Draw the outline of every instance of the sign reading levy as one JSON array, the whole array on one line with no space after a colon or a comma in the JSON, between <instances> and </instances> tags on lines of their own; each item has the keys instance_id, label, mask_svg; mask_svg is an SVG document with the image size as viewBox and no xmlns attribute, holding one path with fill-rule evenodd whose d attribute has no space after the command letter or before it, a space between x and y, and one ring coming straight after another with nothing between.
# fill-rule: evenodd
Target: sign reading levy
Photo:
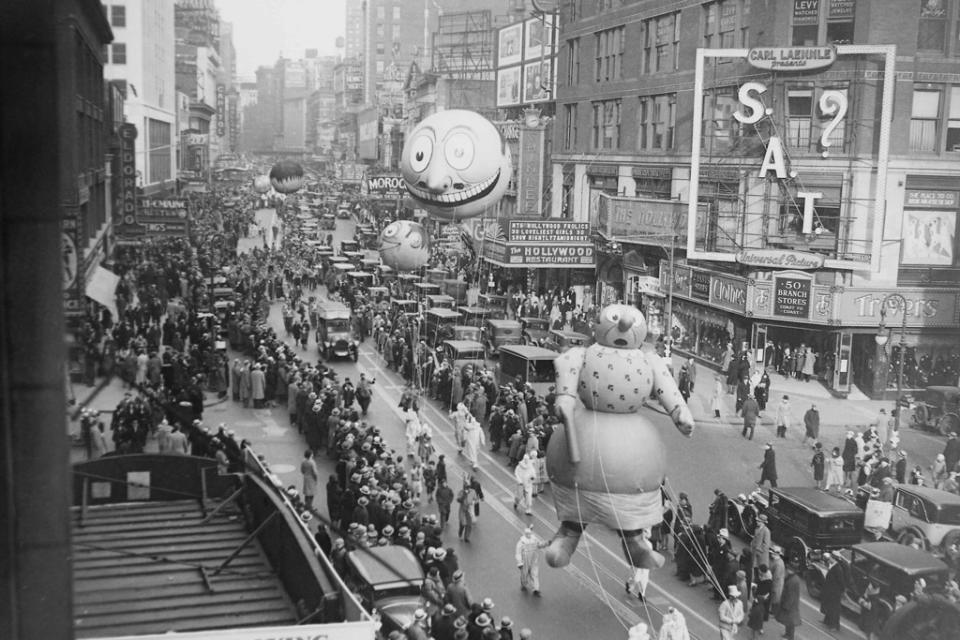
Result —
<instances>
[{"instance_id":1,"label":"sign reading levy","mask_svg":"<svg viewBox=\"0 0 960 640\"><path fill-rule=\"evenodd\" d=\"M562 221L556 220L509 220L507 232L507 239L512 242L555 243L586 243L590 241L589 234L589 223L585 222Z\"/></svg>"},{"instance_id":2,"label":"sign reading levy","mask_svg":"<svg viewBox=\"0 0 960 640\"><path fill-rule=\"evenodd\" d=\"M774 314L788 317L801 318L809 318L811 287L811 281L805 278L787 277L775 277Z\"/></svg>"}]
</instances>

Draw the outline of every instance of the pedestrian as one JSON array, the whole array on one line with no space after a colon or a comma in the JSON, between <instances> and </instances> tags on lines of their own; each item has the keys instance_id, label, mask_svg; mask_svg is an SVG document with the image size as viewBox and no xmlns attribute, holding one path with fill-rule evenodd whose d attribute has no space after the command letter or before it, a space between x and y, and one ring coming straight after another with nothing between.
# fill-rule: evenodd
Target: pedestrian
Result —
<instances>
[{"instance_id":1,"label":"pedestrian","mask_svg":"<svg viewBox=\"0 0 960 640\"><path fill-rule=\"evenodd\" d=\"M468 589L465 584L465 575L462 570L458 570L453 573L451 582L446 588L446 598L447 602L455 607L457 616L466 616L470 614L472 606L473 599Z\"/></svg>"},{"instance_id":2,"label":"pedestrian","mask_svg":"<svg viewBox=\"0 0 960 640\"><path fill-rule=\"evenodd\" d=\"M832 492L838 492L842 491L844 482L843 465L843 460L838 447L834 447L831 453L831 457L827 461L827 465L826 490Z\"/></svg>"},{"instance_id":3,"label":"pedestrian","mask_svg":"<svg viewBox=\"0 0 960 640\"><path fill-rule=\"evenodd\" d=\"M499 630L499 636L498 640L513 640L513 631L512 629L513 625L512 621L509 617L505 616L501 619Z\"/></svg>"},{"instance_id":4,"label":"pedestrian","mask_svg":"<svg viewBox=\"0 0 960 640\"><path fill-rule=\"evenodd\" d=\"M763 601L757 596L757 585L754 585L752 602L747 615L747 626L751 631L751 640L756 640L763 635L763 629L765 617L765 610Z\"/></svg>"},{"instance_id":5,"label":"pedestrian","mask_svg":"<svg viewBox=\"0 0 960 640\"><path fill-rule=\"evenodd\" d=\"M763 460L759 468L761 471L761 477L757 484L762 487L764 482L768 481L773 489L777 487L777 473L775 452L770 441L764 447L764 455Z\"/></svg>"},{"instance_id":6,"label":"pedestrian","mask_svg":"<svg viewBox=\"0 0 960 640\"><path fill-rule=\"evenodd\" d=\"M727 590L727 597L720 605L718 610L719 616L719 625L721 636L721 640L734 640L737 634L739 624L743 621L744 615L743 606L740 599L741 593L736 585L730 585Z\"/></svg>"},{"instance_id":7,"label":"pedestrian","mask_svg":"<svg viewBox=\"0 0 960 640\"><path fill-rule=\"evenodd\" d=\"M463 438L463 442L464 456L470 464L473 470L479 469L478 456L480 448L486 444L485 436L480 424L472 415L468 414L464 421Z\"/></svg>"},{"instance_id":8,"label":"pedestrian","mask_svg":"<svg viewBox=\"0 0 960 640\"><path fill-rule=\"evenodd\" d=\"M785 438L787 430L790 426L791 418L790 414L791 408L789 398L787 395L783 395L780 403L778 404L776 414L776 435L780 438Z\"/></svg>"},{"instance_id":9,"label":"pedestrian","mask_svg":"<svg viewBox=\"0 0 960 640\"><path fill-rule=\"evenodd\" d=\"M440 612L446 601L446 588L441 578L438 566L430 566L426 576L421 586L421 595L425 602L425 607L428 613L431 617Z\"/></svg>"},{"instance_id":10,"label":"pedestrian","mask_svg":"<svg viewBox=\"0 0 960 640\"><path fill-rule=\"evenodd\" d=\"M742 436L749 440L753 439L756 424L759 417L760 409L758 402L753 396L748 396L745 400L742 408L743 420L743 425Z\"/></svg>"},{"instance_id":11,"label":"pedestrian","mask_svg":"<svg viewBox=\"0 0 960 640\"><path fill-rule=\"evenodd\" d=\"M855 437L855 432L849 429L846 433L843 449L841 454L843 462L843 471L845 479L844 486L854 492L857 488L857 476L859 452L859 447Z\"/></svg>"},{"instance_id":12,"label":"pedestrian","mask_svg":"<svg viewBox=\"0 0 960 640\"><path fill-rule=\"evenodd\" d=\"M690 635L687 626L685 618L681 612L672 606L668 606L666 612L662 615L661 628L657 640L690 640Z\"/></svg>"},{"instance_id":13,"label":"pedestrian","mask_svg":"<svg viewBox=\"0 0 960 640\"><path fill-rule=\"evenodd\" d=\"M879 584L875 578L871 578L864 592L858 601L861 611L860 620L860 627L866 636L867 640L873 640L878 637L881 630L880 615L884 609L880 595L880 591Z\"/></svg>"},{"instance_id":14,"label":"pedestrian","mask_svg":"<svg viewBox=\"0 0 960 640\"><path fill-rule=\"evenodd\" d=\"M758 567L768 565L770 560L771 538L771 532L767 525L768 520L766 514L759 514L757 517L757 522L755 530L750 542L750 548L753 567ZM750 582L755 582L755 576L751 574L748 578Z\"/></svg>"},{"instance_id":15,"label":"pedestrian","mask_svg":"<svg viewBox=\"0 0 960 640\"><path fill-rule=\"evenodd\" d=\"M445 479L437 478L437 488L435 494L439 515L439 523L441 528L445 528L449 520L450 516L452 503L454 499L454 492L447 484Z\"/></svg>"},{"instance_id":16,"label":"pedestrian","mask_svg":"<svg viewBox=\"0 0 960 640\"><path fill-rule=\"evenodd\" d=\"M754 389L754 395L758 403L760 410L764 411L769 398L769 394L771 382L768 372L764 370L758 383Z\"/></svg>"},{"instance_id":17,"label":"pedestrian","mask_svg":"<svg viewBox=\"0 0 960 640\"><path fill-rule=\"evenodd\" d=\"M820 422L820 418L818 410L815 404L812 404L810 409L805 412L804 417L805 435L803 443L805 446L809 440L812 446L819 440Z\"/></svg>"},{"instance_id":18,"label":"pedestrian","mask_svg":"<svg viewBox=\"0 0 960 640\"><path fill-rule=\"evenodd\" d=\"M825 552L822 560L826 563L827 571L822 588L820 600L821 604L820 610L824 615L823 623L829 630L840 631L840 617L842 606L842 601L845 591L845 584L843 567L830 552Z\"/></svg>"},{"instance_id":19,"label":"pedestrian","mask_svg":"<svg viewBox=\"0 0 960 640\"><path fill-rule=\"evenodd\" d=\"M957 466L960 461L960 440L955 432L949 432L946 443L942 452L947 470L952 471L957 470Z\"/></svg>"},{"instance_id":20,"label":"pedestrian","mask_svg":"<svg viewBox=\"0 0 960 640\"><path fill-rule=\"evenodd\" d=\"M475 515L474 510L477 499L476 493L470 485L468 479L464 478L463 486L457 498L459 505L459 518L458 539L462 539L469 544L470 537L475 519Z\"/></svg>"},{"instance_id":21,"label":"pedestrian","mask_svg":"<svg viewBox=\"0 0 960 640\"><path fill-rule=\"evenodd\" d=\"M645 602L645 593L649 580L650 570L647 568L637 567L633 567L631 576L625 582L625 590L628 595L632 595L634 586L636 589L636 595L641 602ZM642 546L651 545L650 540L650 531L644 527L640 534Z\"/></svg>"},{"instance_id":22,"label":"pedestrian","mask_svg":"<svg viewBox=\"0 0 960 640\"><path fill-rule=\"evenodd\" d=\"M319 479L318 470L314 459L314 455L312 449L307 449L304 453L304 458L300 466L300 470L302 477L302 488L303 500L308 509L312 510L315 496Z\"/></svg>"},{"instance_id":23,"label":"pedestrian","mask_svg":"<svg viewBox=\"0 0 960 640\"><path fill-rule=\"evenodd\" d=\"M769 610L775 614L779 609L784 586L785 576L785 567L783 557L783 549L778 545L772 545L771 549L769 570L771 575L770 598L770 605Z\"/></svg>"},{"instance_id":24,"label":"pedestrian","mask_svg":"<svg viewBox=\"0 0 960 640\"><path fill-rule=\"evenodd\" d=\"M815 451L810 464L813 469L813 476L816 488L822 490L824 487L824 482L825 464L826 462L821 443L817 442L814 447Z\"/></svg>"},{"instance_id":25,"label":"pedestrian","mask_svg":"<svg viewBox=\"0 0 960 640\"><path fill-rule=\"evenodd\" d=\"M515 511L520 507L522 507L526 515L532 515L532 506L533 486L537 477L536 458L536 451L529 454L525 454L522 459L514 469L514 473L516 482L516 492L513 507Z\"/></svg>"},{"instance_id":26,"label":"pedestrian","mask_svg":"<svg viewBox=\"0 0 960 640\"><path fill-rule=\"evenodd\" d=\"M364 373L361 373L359 382L356 389L356 399L361 409L361 416L366 417L372 398L372 394L371 385L375 384L375 378L367 379Z\"/></svg>"},{"instance_id":27,"label":"pedestrian","mask_svg":"<svg viewBox=\"0 0 960 640\"><path fill-rule=\"evenodd\" d=\"M521 591L530 590L536 598L541 596L539 577L540 562L543 554L542 549L550 544L535 534L532 526L527 526L515 547L515 559L520 572L520 579Z\"/></svg>"},{"instance_id":28,"label":"pedestrian","mask_svg":"<svg viewBox=\"0 0 960 640\"><path fill-rule=\"evenodd\" d=\"M798 573L798 568L796 564L791 562L786 568L784 583L776 620L785 626L783 640L795 640L795 628L801 624L800 607L801 578Z\"/></svg>"},{"instance_id":29,"label":"pedestrian","mask_svg":"<svg viewBox=\"0 0 960 640\"><path fill-rule=\"evenodd\" d=\"M683 398L684 402L688 402L694 388L694 380L691 374L689 362L693 360L692 357L688 363L682 364L678 377L677 386Z\"/></svg>"},{"instance_id":30,"label":"pedestrian","mask_svg":"<svg viewBox=\"0 0 960 640\"><path fill-rule=\"evenodd\" d=\"M264 372L259 364L254 364L250 373L250 382L251 394L254 408L263 408L264 406L266 381Z\"/></svg>"},{"instance_id":31,"label":"pedestrian","mask_svg":"<svg viewBox=\"0 0 960 640\"><path fill-rule=\"evenodd\" d=\"M724 386L722 377L718 374L714 378L714 389L711 401L711 407L714 413L714 417L717 419L721 419L721 411L723 407L723 398L725 394Z\"/></svg>"},{"instance_id":32,"label":"pedestrian","mask_svg":"<svg viewBox=\"0 0 960 640\"><path fill-rule=\"evenodd\" d=\"M333 543L326 526L322 523L317 525L317 530L314 534L314 539L319 547L328 558L332 551L332 547Z\"/></svg>"}]
</instances>

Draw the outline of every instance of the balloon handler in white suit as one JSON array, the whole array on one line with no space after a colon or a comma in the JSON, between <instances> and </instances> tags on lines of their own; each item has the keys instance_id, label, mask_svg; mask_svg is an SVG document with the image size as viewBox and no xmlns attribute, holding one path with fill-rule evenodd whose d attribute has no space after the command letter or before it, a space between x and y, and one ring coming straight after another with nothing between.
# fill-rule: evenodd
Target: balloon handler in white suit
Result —
<instances>
[{"instance_id":1,"label":"balloon handler in white suit","mask_svg":"<svg viewBox=\"0 0 960 640\"><path fill-rule=\"evenodd\" d=\"M660 489L666 470L665 452L656 426L637 412L652 390L679 430L688 437L694 429L693 418L664 362L652 352L649 356L640 350L648 329L641 311L626 305L612 305L602 309L595 330L595 345L572 348L556 358L556 408L564 426L551 436L545 457L560 525L545 554L550 567L566 567L576 549L585 526L589 523L603 524L619 533L628 564L637 568L660 568L665 560L640 534L642 529L658 526L664 517Z\"/></svg>"}]
</instances>

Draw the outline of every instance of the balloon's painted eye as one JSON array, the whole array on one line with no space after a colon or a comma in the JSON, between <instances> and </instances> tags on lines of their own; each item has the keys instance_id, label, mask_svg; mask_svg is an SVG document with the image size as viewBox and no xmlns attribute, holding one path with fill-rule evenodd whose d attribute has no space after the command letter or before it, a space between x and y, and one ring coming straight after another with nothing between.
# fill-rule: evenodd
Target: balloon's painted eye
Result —
<instances>
[{"instance_id":1,"label":"balloon's painted eye","mask_svg":"<svg viewBox=\"0 0 960 640\"><path fill-rule=\"evenodd\" d=\"M610 320L614 322L617 322L619 319L619 315L615 313L613 313L609 315Z\"/></svg>"},{"instance_id":2,"label":"balloon's painted eye","mask_svg":"<svg viewBox=\"0 0 960 640\"><path fill-rule=\"evenodd\" d=\"M475 145L472 137L465 133L460 132L452 135L446 140L444 148L446 160L451 167L456 170L464 170L470 167L473 161L475 153Z\"/></svg>"},{"instance_id":3,"label":"balloon's painted eye","mask_svg":"<svg viewBox=\"0 0 960 640\"><path fill-rule=\"evenodd\" d=\"M392 223L385 228L383 232L384 237L391 237L396 236L399 232L399 225L395 223Z\"/></svg>"},{"instance_id":4,"label":"balloon's painted eye","mask_svg":"<svg viewBox=\"0 0 960 640\"><path fill-rule=\"evenodd\" d=\"M429 164L432 156L433 142L429 135L420 135L412 142L411 146L410 165L412 170L417 173L424 171Z\"/></svg>"}]
</instances>

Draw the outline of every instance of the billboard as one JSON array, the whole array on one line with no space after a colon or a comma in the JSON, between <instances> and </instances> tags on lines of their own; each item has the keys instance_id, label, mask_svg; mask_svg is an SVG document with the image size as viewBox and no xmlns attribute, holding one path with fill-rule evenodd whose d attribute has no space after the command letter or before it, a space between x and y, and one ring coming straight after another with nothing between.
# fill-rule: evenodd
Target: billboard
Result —
<instances>
[{"instance_id":1,"label":"billboard","mask_svg":"<svg viewBox=\"0 0 960 640\"><path fill-rule=\"evenodd\" d=\"M498 107L517 105L521 103L521 68L520 65L497 70L497 96L496 103Z\"/></svg>"},{"instance_id":2,"label":"billboard","mask_svg":"<svg viewBox=\"0 0 960 640\"><path fill-rule=\"evenodd\" d=\"M556 82L556 45L558 34L558 20L556 15L548 14L541 17L533 18L500 28L497 33L496 77L497 91L496 103L498 107L503 107L547 101L551 100L555 94Z\"/></svg>"},{"instance_id":3,"label":"billboard","mask_svg":"<svg viewBox=\"0 0 960 640\"><path fill-rule=\"evenodd\" d=\"M153 198L141 197L138 202L138 220L147 235L185 237L189 232L188 200L180 198Z\"/></svg>"},{"instance_id":4,"label":"billboard","mask_svg":"<svg viewBox=\"0 0 960 640\"><path fill-rule=\"evenodd\" d=\"M542 102L551 100L555 92L556 79L553 70L553 59L546 59L524 65L523 77L523 103L530 103Z\"/></svg>"}]
</instances>

